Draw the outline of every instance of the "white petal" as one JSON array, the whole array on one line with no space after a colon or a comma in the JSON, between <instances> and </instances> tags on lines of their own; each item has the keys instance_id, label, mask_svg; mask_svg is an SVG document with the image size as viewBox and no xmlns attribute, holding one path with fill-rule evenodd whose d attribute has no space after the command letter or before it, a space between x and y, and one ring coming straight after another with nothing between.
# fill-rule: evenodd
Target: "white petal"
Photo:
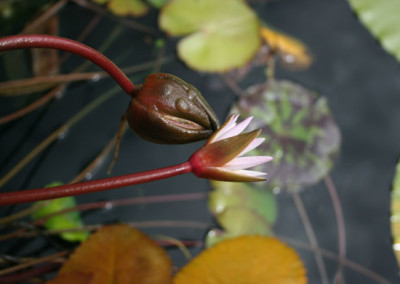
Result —
<instances>
[{"instance_id":1,"label":"white petal","mask_svg":"<svg viewBox=\"0 0 400 284\"><path fill-rule=\"evenodd\" d=\"M228 122L224 126L217 130L217 131L211 141L207 142L210 143L212 143L222 139L220 137L230 130L236 126L236 120L237 120L239 116L238 114L234 114Z\"/></svg>"},{"instance_id":2,"label":"white petal","mask_svg":"<svg viewBox=\"0 0 400 284\"><path fill-rule=\"evenodd\" d=\"M237 156L241 156L252 150L256 148L265 141L265 138L255 138L239 155Z\"/></svg>"},{"instance_id":3,"label":"white petal","mask_svg":"<svg viewBox=\"0 0 400 284\"><path fill-rule=\"evenodd\" d=\"M246 169L252 167L271 161L273 158L269 156L251 156L247 157L242 157L236 158L233 160L224 165L223 168L225 168L231 170L235 170Z\"/></svg>"},{"instance_id":4,"label":"white petal","mask_svg":"<svg viewBox=\"0 0 400 284\"><path fill-rule=\"evenodd\" d=\"M249 176L256 177L266 176L268 174L266 173L257 171L243 170L237 170L239 171L234 171L234 173L238 173L237 174Z\"/></svg>"},{"instance_id":5,"label":"white petal","mask_svg":"<svg viewBox=\"0 0 400 284\"><path fill-rule=\"evenodd\" d=\"M218 140L220 140L232 137L240 134L249 124L253 117L249 117L247 118L238 124L233 128L228 131L227 131L218 138Z\"/></svg>"}]
</instances>

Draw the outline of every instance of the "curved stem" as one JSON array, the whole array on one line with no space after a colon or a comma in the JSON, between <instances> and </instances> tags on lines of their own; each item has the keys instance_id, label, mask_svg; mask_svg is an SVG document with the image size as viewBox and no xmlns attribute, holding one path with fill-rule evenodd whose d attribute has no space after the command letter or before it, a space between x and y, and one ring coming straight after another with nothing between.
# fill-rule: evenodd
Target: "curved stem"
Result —
<instances>
[{"instance_id":1,"label":"curved stem","mask_svg":"<svg viewBox=\"0 0 400 284\"><path fill-rule=\"evenodd\" d=\"M343 263L342 259L345 259L346 255L346 234L344 218L342 209L339 197L335 186L330 176L328 175L323 179L326 185L331 198L337 222L338 232L338 238L339 258L337 271L335 279L335 283L342 283L343 275Z\"/></svg>"},{"instance_id":2,"label":"curved stem","mask_svg":"<svg viewBox=\"0 0 400 284\"><path fill-rule=\"evenodd\" d=\"M0 117L0 125L7 123L23 116L27 114L48 102L52 99L58 94L63 92L65 85L60 85L54 88L45 95L27 106L7 115Z\"/></svg>"},{"instance_id":3,"label":"curved stem","mask_svg":"<svg viewBox=\"0 0 400 284\"><path fill-rule=\"evenodd\" d=\"M60 134L66 131L95 109L100 105L109 99L113 96L118 93L118 89L115 85L115 87L109 90L105 93L91 102L91 103L81 110L60 127L47 137L19 162L4 176L0 178L0 188L3 186L12 178L35 157L39 153L42 151L58 138Z\"/></svg>"},{"instance_id":4,"label":"curved stem","mask_svg":"<svg viewBox=\"0 0 400 284\"><path fill-rule=\"evenodd\" d=\"M55 15L67 4L68 0L60 0L62 1L58 1L47 9L47 10L32 22L27 25L26 26L21 32L20 34L27 34L32 33L52 17Z\"/></svg>"},{"instance_id":5,"label":"curved stem","mask_svg":"<svg viewBox=\"0 0 400 284\"><path fill-rule=\"evenodd\" d=\"M308 238L312 247L318 249L319 247L318 242L313 229L306 210L304 206L303 202L298 192L292 192L292 196L296 207L299 214ZM324 261L319 251L320 250L316 250L314 255L319 271L321 278L321 283L328 284L329 282L327 272Z\"/></svg>"},{"instance_id":6,"label":"curved stem","mask_svg":"<svg viewBox=\"0 0 400 284\"><path fill-rule=\"evenodd\" d=\"M38 277L59 269L61 265L60 263L53 263L49 264L46 264L39 266L33 268L27 269L3 276L0 276L0 283L22 283L36 277ZM33 283L35 282L31 282L29 283Z\"/></svg>"},{"instance_id":7,"label":"curved stem","mask_svg":"<svg viewBox=\"0 0 400 284\"><path fill-rule=\"evenodd\" d=\"M314 253L318 253L324 256L325 258L330 259L337 261L342 261L345 266L364 275L372 280L376 281L377 283L386 284L390 284L391 282L382 276L375 272L365 267L354 261L350 260L346 258L342 258L335 253L331 251L321 248L314 247L307 243L290 237L282 236L278 236L280 240L285 242L292 246L296 246L297 247Z\"/></svg>"},{"instance_id":8,"label":"curved stem","mask_svg":"<svg viewBox=\"0 0 400 284\"><path fill-rule=\"evenodd\" d=\"M209 228L210 224L204 222L192 221L166 220L154 220L150 221L126 222L124 223L136 228L140 229L147 228L184 228L198 229L203 230ZM71 232L75 232L94 231L100 229L105 224L92 224L79 227L60 229L46 230L41 232L41 235L45 236L58 235L64 233ZM11 237L18 238L29 238L38 236L38 231L22 231L14 235Z\"/></svg>"},{"instance_id":9,"label":"curved stem","mask_svg":"<svg viewBox=\"0 0 400 284\"><path fill-rule=\"evenodd\" d=\"M32 266L37 264L54 260L64 256L68 254L68 252L67 251L63 251L61 252L55 253L55 254L39 258L11 267L0 270L0 275L4 275Z\"/></svg>"},{"instance_id":10,"label":"curved stem","mask_svg":"<svg viewBox=\"0 0 400 284\"><path fill-rule=\"evenodd\" d=\"M64 185L48 188L41 188L14 192L0 193L0 205L8 205L57 198L61 197L78 195L107 190L134 185L172 177L181 174L191 172L191 166L189 162L185 162L177 165L149 171L102 179L73 184Z\"/></svg>"},{"instance_id":11,"label":"curved stem","mask_svg":"<svg viewBox=\"0 0 400 284\"><path fill-rule=\"evenodd\" d=\"M122 206L126 206L142 204L163 203L170 202L191 201L203 199L207 198L207 194L202 192L196 193L175 194L163 195L159 195L140 197L127 198L114 200L94 202L77 205L77 206L64 209L47 215L33 222L32 225L43 225L48 219L53 217L71 212L91 210L95 209L108 208L112 208Z\"/></svg>"},{"instance_id":12,"label":"curved stem","mask_svg":"<svg viewBox=\"0 0 400 284\"><path fill-rule=\"evenodd\" d=\"M127 94L131 95L135 90L135 86L123 72L109 59L94 49L84 44L68 39L60 37L47 35L14 35L16 36L11 36L0 38L0 52L3 51L27 48L49 48L67 51L81 56L91 61L99 66L107 72L121 87Z\"/></svg>"}]
</instances>

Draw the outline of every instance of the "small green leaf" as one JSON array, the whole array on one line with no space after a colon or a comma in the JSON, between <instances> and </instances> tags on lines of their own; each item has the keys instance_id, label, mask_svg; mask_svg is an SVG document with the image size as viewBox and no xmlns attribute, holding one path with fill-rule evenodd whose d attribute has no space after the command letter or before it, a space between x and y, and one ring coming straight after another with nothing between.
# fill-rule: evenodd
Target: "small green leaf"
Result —
<instances>
[{"instance_id":1,"label":"small green leaf","mask_svg":"<svg viewBox=\"0 0 400 284\"><path fill-rule=\"evenodd\" d=\"M372 0L348 0L353 9L357 14L361 21L381 44L384 49L395 57L400 62L400 17L399 19L400 11L400 1L396 0L386 0L382 1Z\"/></svg>"},{"instance_id":2,"label":"small green leaf","mask_svg":"<svg viewBox=\"0 0 400 284\"><path fill-rule=\"evenodd\" d=\"M238 206L236 207L230 207L217 216L217 220L218 222L224 230L223 231L216 229L210 230L207 235L205 241L207 247L211 246L223 240L236 237L243 235L260 235L269 236L273 235L271 225L266 223L264 218L263 218L254 211L244 207Z\"/></svg>"},{"instance_id":3,"label":"small green leaf","mask_svg":"<svg viewBox=\"0 0 400 284\"><path fill-rule=\"evenodd\" d=\"M208 204L210 209L213 214L218 215L220 214L228 208L235 207L243 207L252 210L262 217L267 223L271 224L275 223L277 215L277 207L274 194L268 190L249 183L229 182L212 181L212 185L214 189L210 194Z\"/></svg>"},{"instance_id":4,"label":"small green leaf","mask_svg":"<svg viewBox=\"0 0 400 284\"><path fill-rule=\"evenodd\" d=\"M113 13L120 16L132 16L136 17L141 16L147 13L149 7L141 0L110 0L108 3L108 9Z\"/></svg>"},{"instance_id":5,"label":"small green leaf","mask_svg":"<svg viewBox=\"0 0 400 284\"><path fill-rule=\"evenodd\" d=\"M155 8L159 8L158 9L160 8L168 2L170 0L147 0L147 2Z\"/></svg>"},{"instance_id":6,"label":"small green leaf","mask_svg":"<svg viewBox=\"0 0 400 284\"><path fill-rule=\"evenodd\" d=\"M277 207L275 197L269 190L254 185L249 183L241 183L213 181L211 185L215 188L210 194L208 204L210 209L215 216L219 224L223 230L214 229L209 232L206 238L206 245L210 246L222 240L243 235L272 235L272 226L276 219L277 211Z\"/></svg>"},{"instance_id":7,"label":"small green leaf","mask_svg":"<svg viewBox=\"0 0 400 284\"><path fill-rule=\"evenodd\" d=\"M172 36L178 36L189 35L178 43L178 54L181 59L192 68L200 71L221 72L242 66L250 60L257 51L261 41L259 31L259 25L257 17L253 11L248 7L244 1L232 0L173 0L164 6L159 19L160 27Z\"/></svg>"},{"instance_id":8,"label":"small green leaf","mask_svg":"<svg viewBox=\"0 0 400 284\"><path fill-rule=\"evenodd\" d=\"M98 4L104 4L108 2L110 0L91 0L94 2Z\"/></svg>"},{"instance_id":9,"label":"small green leaf","mask_svg":"<svg viewBox=\"0 0 400 284\"><path fill-rule=\"evenodd\" d=\"M32 214L32 219L37 220L59 211L76 206L75 201L73 197L64 197L60 198L54 199L50 201L42 201L36 202L33 206L39 204L44 203L46 205L42 206ZM51 217L46 220L44 225L46 229L51 230L70 229L84 226L80 216L79 212L69 212L64 214L58 215ZM80 232L69 232L61 233L60 237L67 241L73 242L82 241L86 240L89 235L89 233L85 231ZM45 187L51 187L55 186L62 185L62 183L58 182L53 182Z\"/></svg>"},{"instance_id":10,"label":"small green leaf","mask_svg":"<svg viewBox=\"0 0 400 284\"><path fill-rule=\"evenodd\" d=\"M162 38L158 38L154 43L155 48L158 49L165 47L165 40Z\"/></svg>"}]
</instances>

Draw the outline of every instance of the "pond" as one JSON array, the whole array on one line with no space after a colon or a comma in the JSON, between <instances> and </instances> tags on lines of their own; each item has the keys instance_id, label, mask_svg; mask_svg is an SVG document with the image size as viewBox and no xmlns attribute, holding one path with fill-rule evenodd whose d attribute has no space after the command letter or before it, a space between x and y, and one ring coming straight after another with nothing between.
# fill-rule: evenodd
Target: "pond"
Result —
<instances>
[{"instance_id":1,"label":"pond","mask_svg":"<svg viewBox=\"0 0 400 284\"><path fill-rule=\"evenodd\" d=\"M396 59L384 51L379 44L360 22L345 0L329 1L307 0L254 1L247 1L261 20L299 39L307 45L313 57L313 65L303 70L290 70L277 63L274 75L277 83L286 80L322 97L329 114L320 121L331 120L329 127L338 127L339 133L326 132L321 135L334 135L341 148L328 154L329 166L318 164L308 174L323 173L309 182L300 182L301 177L295 176L292 182L302 184L289 190L275 185L273 193L276 207L276 219L271 229L274 235L295 249L305 264L309 283L334 283L338 268L343 274L344 283L399 283L398 266L392 248L390 221L390 201L392 184L399 155L400 135L400 69ZM66 122L71 122L71 127L54 135L54 139L2 186L1 192L41 187L56 181L66 183L74 179L107 145L118 131L121 118L126 111L131 98L122 91L113 80L98 74L89 79L75 80L56 90L56 98L18 119L0 125L0 177L4 177L42 141ZM141 84L148 73L159 72L174 74L198 89L213 109L221 122L225 121L233 103L241 102L238 93L252 86L266 83L265 66L253 64L246 69L246 75L196 71L179 59L176 50L179 39L166 36L157 26L158 10L152 9L144 18L114 17L98 5L81 0L65 2L57 13L58 35L72 39L79 39L83 31L88 30L82 42L101 51L120 67L137 66L128 75L134 84ZM219 226L208 206L207 197L212 190L210 182L189 173L179 176L130 187L77 196L77 204L148 197L150 201L120 206L111 203L100 209L81 211L84 224L132 223L147 234L169 236L188 243L188 249L194 256L203 250L203 243L208 231ZM129 129L121 140L119 155L110 176L116 176L184 163L205 141L179 145L154 144L142 139ZM42 256L49 252L73 248L72 244L56 238L38 237L34 238L16 238L0 243L1 254L19 256ZM30 51L20 50L0 54L0 82L32 77ZM48 88L30 95L0 96L0 116L4 116L30 104L48 92ZM85 60L72 54L59 64L59 74L100 71L98 67L91 65L79 70ZM112 159L112 150L83 178L96 179L108 177L107 171ZM189 261L179 249L168 246L167 250L176 269L183 266ZM109 95L105 101L76 121L71 121L72 117L104 94ZM0 208L0 216L4 217L28 208L31 203ZM7 30L7 35L19 33L24 21ZM269 163L267 171L274 175L266 183L275 183L274 163ZM282 130L280 147L287 142L283 137L288 133ZM265 132L267 142L277 132ZM339 254L345 254L346 262L338 261ZM152 201L151 196L170 196ZM30 224L24 219L16 227ZM321 148L332 141L322 141ZM340 225L341 213L345 223ZM317 100L309 103L314 107ZM1 234L10 233L9 228ZM59 52L60 59L65 53ZM265 108L266 114L272 109Z\"/></svg>"}]
</instances>

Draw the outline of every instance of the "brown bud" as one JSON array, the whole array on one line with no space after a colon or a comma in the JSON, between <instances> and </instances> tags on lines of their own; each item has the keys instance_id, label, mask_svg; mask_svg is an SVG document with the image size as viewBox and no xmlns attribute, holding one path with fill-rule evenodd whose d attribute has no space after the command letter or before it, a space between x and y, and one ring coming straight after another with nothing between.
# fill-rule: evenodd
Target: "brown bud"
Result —
<instances>
[{"instance_id":1,"label":"brown bud","mask_svg":"<svg viewBox=\"0 0 400 284\"><path fill-rule=\"evenodd\" d=\"M147 76L142 86L132 96L132 100L126 114L130 127L143 138L157 143L178 144L188 143L208 138L219 126L219 122L214 112L196 88L173 75L160 73Z\"/></svg>"}]
</instances>

